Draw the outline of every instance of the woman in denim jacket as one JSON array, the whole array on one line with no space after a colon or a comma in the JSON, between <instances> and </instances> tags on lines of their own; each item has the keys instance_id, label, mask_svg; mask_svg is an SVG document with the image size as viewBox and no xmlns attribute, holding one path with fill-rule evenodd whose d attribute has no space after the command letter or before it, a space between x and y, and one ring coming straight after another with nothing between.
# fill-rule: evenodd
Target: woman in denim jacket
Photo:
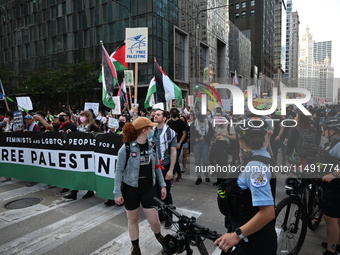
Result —
<instances>
[{"instance_id":1,"label":"woman in denim jacket","mask_svg":"<svg viewBox=\"0 0 340 255\"><path fill-rule=\"evenodd\" d=\"M123 129L124 145L119 149L118 156L117 167L115 173L114 195L116 204L119 205L124 203L128 219L128 225L129 233L132 244L131 254L136 255L141 254L139 243L139 233L138 220L140 205L141 204L145 215L159 243L163 244L163 237L160 232L160 223L157 210L154 208L157 204L152 198L158 196L158 187L161 187L161 199L166 198L166 185L161 171L156 151L154 147L148 139L148 137L151 133L152 127L158 125L145 117L141 117L135 120L133 124L129 123L125 124ZM130 150L130 155L125 154ZM129 150L125 147L129 145Z\"/></svg>"}]
</instances>

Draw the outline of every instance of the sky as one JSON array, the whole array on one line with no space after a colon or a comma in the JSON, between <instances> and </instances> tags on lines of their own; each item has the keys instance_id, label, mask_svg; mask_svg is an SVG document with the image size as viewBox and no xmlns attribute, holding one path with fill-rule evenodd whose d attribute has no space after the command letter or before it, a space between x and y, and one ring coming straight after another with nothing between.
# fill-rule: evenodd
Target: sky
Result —
<instances>
[{"instance_id":1,"label":"sky","mask_svg":"<svg viewBox=\"0 0 340 255\"><path fill-rule=\"evenodd\" d=\"M332 41L332 65L334 68L334 78L340 78L340 27L339 29L340 21L340 0L293 0L293 11L297 11L299 15L300 25L300 39L305 30L307 25L308 26L315 42L328 41Z\"/></svg>"}]
</instances>

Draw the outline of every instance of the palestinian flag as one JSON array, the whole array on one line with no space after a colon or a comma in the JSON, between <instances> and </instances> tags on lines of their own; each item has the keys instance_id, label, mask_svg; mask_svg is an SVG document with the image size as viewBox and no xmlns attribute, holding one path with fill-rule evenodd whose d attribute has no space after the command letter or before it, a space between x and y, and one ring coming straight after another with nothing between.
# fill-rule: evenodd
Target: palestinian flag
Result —
<instances>
[{"instance_id":1,"label":"palestinian flag","mask_svg":"<svg viewBox=\"0 0 340 255\"><path fill-rule=\"evenodd\" d=\"M113 109L115 108L115 104L112 97L114 96L113 91L114 91L114 87L117 83L117 75L116 70L113 64L112 63L110 58L106 50L102 44L102 82L103 86L102 99L103 104L107 107Z\"/></svg>"},{"instance_id":2,"label":"palestinian flag","mask_svg":"<svg viewBox=\"0 0 340 255\"><path fill-rule=\"evenodd\" d=\"M174 99L182 100L182 92L180 88L167 76L158 64L156 60L154 62L154 76L151 81L149 87L145 102L144 103L144 108L148 108L157 103L164 102Z\"/></svg>"},{"instance_id":3,"label":"palestinian flag","mask_svg":"<svg viewBox=\"0 0 340 255\"><path fill-rule=\"evenodd\" d=\"M127 70L128 68L128 64L125 60L125 55L126 47L125 43L120 46L111 54L110 58L114 65L117 71L123 70Z\"/></svg>"}]
</instances>

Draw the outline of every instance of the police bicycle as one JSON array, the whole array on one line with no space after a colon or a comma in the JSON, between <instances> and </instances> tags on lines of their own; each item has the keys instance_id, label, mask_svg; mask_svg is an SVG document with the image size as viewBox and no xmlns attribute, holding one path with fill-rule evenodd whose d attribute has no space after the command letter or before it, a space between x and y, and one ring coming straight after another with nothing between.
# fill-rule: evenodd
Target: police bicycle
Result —
<instances>
[{"instance_id":1,"label":"police bicycle","mask_svg":"<svg viewBox=\"0 0 340 255\"><path fill-rule=\"evenodd\" d=\"M307 231L307 227L313 230L317 229L321 221L323 213L323 193L321 185L321 179L313 178L312 179L302 178L302 173L297 173L295 176L286 178L285 186L288 197L279 202L276 208L276 217L275 226L278 237L278 247L277 254L294 255L298 253L302 247Z\"/></svg>"},{"instance_id":2,"label":"police bicycle","mask_svg":"<svg viewBox=\"0 0 340 255\"><path fill-rule=\"evenodd\" d=\"M164 237L163 248L163 254L179 254L185 251L187 255L192 255L193 251L189 246L197 246L198 249L201 255L209 255L209 254L204 244L204 240L207 239L214 241L221 236L221 235L216 232L211 230L196 223L196 218L182 215L176 211L176 207L172 205L167 205L162 201L154 196L154 200L160 205L155 209L161 210L165 216L171 219L170 215L173 214L179 219L176 221L172 221L173 225L176 229L176 231L173 235L169 234Z\"/></svg>"}]
</instances>

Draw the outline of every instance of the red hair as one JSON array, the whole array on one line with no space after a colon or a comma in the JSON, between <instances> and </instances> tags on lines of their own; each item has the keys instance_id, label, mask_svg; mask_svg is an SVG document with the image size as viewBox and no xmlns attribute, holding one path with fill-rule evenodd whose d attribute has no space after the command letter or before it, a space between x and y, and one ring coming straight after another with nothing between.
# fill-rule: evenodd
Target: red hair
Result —
<instances>
[{"instance_id":1,"label":"red hair","mask_svg":"<svg viewBox=\"0 0 340 255\"><path fill-rule=\"evenodd\" d=\"M122 132L123 138L123 142L125 143L129 143L137 139L137 138L141 133L143 129L144 128L137 130L135 129L132 123L126 123L123 128Z\"/></svg>"}]
</instances>

